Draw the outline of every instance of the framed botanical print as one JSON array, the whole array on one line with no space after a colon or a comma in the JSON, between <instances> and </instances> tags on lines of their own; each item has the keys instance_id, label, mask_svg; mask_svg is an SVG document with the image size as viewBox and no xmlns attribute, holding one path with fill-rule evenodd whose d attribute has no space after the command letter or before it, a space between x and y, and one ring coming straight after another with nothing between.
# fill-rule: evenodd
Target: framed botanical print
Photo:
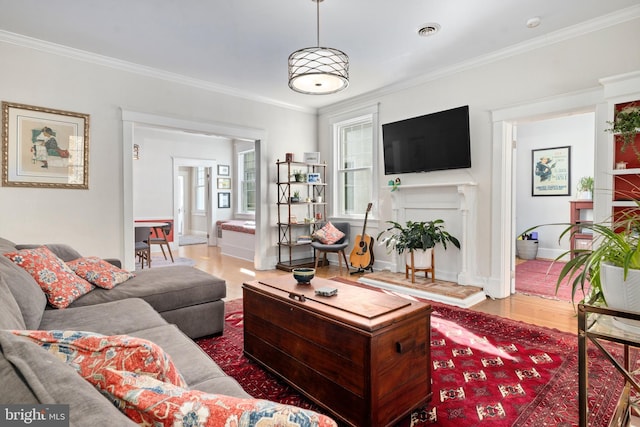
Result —
<instances>
[{"instance_id":1,"label":"framed botanical print","mask_svg":"<svg viewBox=\"0 0 640 427\"><path fill-rule=\"evenodd\" d=\"M227 165L218 165L217 168L217 172L219 176L229 176L229 166Z\"/></svg>"},{"instance_id":2,"label":"framed botanical print","mask_svg":"<svg viewBox=\"0 0 640 427\"><path fill-rule=\"evenodd\" d=\"M7 102L2 102L2 186L78 189L88 189L89 163L89 115L85 114Z\"/></svg>"},{"instance_id":3,"label":"framed botanical print","mask_svg":"<svg viewBox=\"0 0 640 427\"><path fill-rule=\"evenodd\" d=\"M229 178L217 178L217 188L220 189L230 189L231 187L231 179Z\"/></svg>"}]
</instances>

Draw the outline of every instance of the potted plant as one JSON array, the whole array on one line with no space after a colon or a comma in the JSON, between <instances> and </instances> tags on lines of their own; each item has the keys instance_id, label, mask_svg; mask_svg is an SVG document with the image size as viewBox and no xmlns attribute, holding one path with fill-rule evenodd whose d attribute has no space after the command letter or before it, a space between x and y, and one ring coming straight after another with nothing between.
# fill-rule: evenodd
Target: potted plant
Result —
<instances>
[{"instance_id":1,"label":"potted plant","mask_svg":"<svg viewBox=\"0 0 640 427\"><path fill-rule=\"evenodd\" d=\"M631 145L631 146L640 161L640 151L634 143L636 134L640 132L640 106L635 104L631 104L620 111L616 113L614 121L610 121L606 122L612 127L605 131L621 135L622 141L621 152L625 151L627 146Z\"/></svg>"},{"instance_id":2,"label":"potted plant","mask_svg":"<svg viewBox=\"0 0 640 427\"><path fill-rule=\"evenodd\" d=\"M440 243L446 251L448 242L460 249L460 243L458 239L446 231L444 227L444 220L440 219L431 221L419 221L421 222L408 221L403 225L394 221L387 221L391 226L378 234L379 245L384 244L389 252L394 250L400 255L405 252L409 253L413 252L414 262L413 268L427 268L431 267L431 252L436 245Z\"/></svg>"},{"instance_id":3,"label":"potted plant","mask_svg":"<svg viewBox=\"0 0 640 427\"><path fill-rule=\"evenodd\" d=\"M577 198L581 200L590 200L592 199L594 183L593 177L589 176L585 176L580 178L577 185Z\"/></svg>"},{"instance_id":4,"label":"potted plant","mask_svg":"<svg viewBox=\"0 0 640 427\"><path fill-rule=\"evenodd\" d=\"M640 271L640 202L636 202L636 206L622 213L610 223L554 224L566 226L559 239L583 232L585 227L593 231L593 249L572 249L558 256L555 261L563 259L568 255L574 255L562 268L556 284L557 290L566 277L572 287L572 300L591 305L603 305L615 309L640 312ZM619 322L633 322L620 319Z\"/></svg>"},{"instance_id":5,"label":"potted plant","mask_svg":"<svg viewBox=\"0 0 640 427\"><path fill-rule=\"evenodd\" d=\"M296 182L305 182L306 178L306 174L305 174L300 170L294 170L293 174Z\"/></svg>"},{"instance_id":6,"label":"potted plant","mask_svg":"<svg viewBox=\"0 0 640 427\"><path fill-rule=\"evenodd\" d=\"M300 201L300 195L299 191L294 191L294 193L292 197L290 198L290 202L292 203L296 203Z\"/></svg>"}]
</instances>

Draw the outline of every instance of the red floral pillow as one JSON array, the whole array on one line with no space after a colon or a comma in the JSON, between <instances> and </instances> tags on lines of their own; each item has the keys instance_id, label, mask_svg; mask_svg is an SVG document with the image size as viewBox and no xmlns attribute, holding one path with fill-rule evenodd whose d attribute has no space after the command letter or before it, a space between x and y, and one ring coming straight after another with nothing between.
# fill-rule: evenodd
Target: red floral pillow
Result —
<instances>
[{"instance_id":1,"label":"red floral pillow","mask_svg":"<svg viewBox=\"0 0 640 427\"><path fill-rule=\"evenodd\" d=\"M106 289L111 289L136 275L134 273L121 269L98 257L82 257L66 263L78 276L99 287Z\"/></svg>"},{"instance_id":2,"label":"red floral pillow","mask_svg":"<svg viewBox=\"0 0 640 427\"><path fill-rule=\"evenodd\" d=\"M48 300L51 305L57 308L65 308L75 300L95 288L94 286L85 280L79 277L59 258L45 246L42 246L34 249L24 249L14 252L5 253L4 255L26 271L34 278L46 295Z\"/></svg>"},{"instance_id":3,"label":"red floral pillow","mask_svg":"<svg viewBox=\"0 0 640 427\"><path fill-rule=\"evenodd\" d=\"M314 232L312 236L319 241L324 244L333 244L343 238L345 234L334 226L331 222L327 222L321 229Z\"/></svg>"},{"instance_id":4,"label":"red floral pillow","mask_svg":"<svg viewBox=\"0 0 640 427\"><path fill-rule=\"evenodd\" d=\"M152 377L160 381L167 382L180 387L187 387L186 383L174 365L169 355L165 353L163 349L154 343L144 339L123 335L107 336L91 332L54 330L50 331L30 330L14 330L13 334L28 338L75 369L80 375L99 389L105 389L109 385L105 382L104 373L108 369L128 371L138 374Z\"/></svg>"},{"instance_id":5,"label":"red floral pillow","mask_svg":"<svg viewBox=\"0 0 640 427\"><path fill-rule=\"evenodd\" d=\"M109 395L119 409L133 421L140 425L167 426L196 426L207 427L230 426L293 427L309 426L330 427L337 427L335 420L310 410L260 399L246 399L216 394L210 394L195 390L190 390L157 380L149 376L139 375L129 372L106 369L102 373L109 388L100 391Z\"/></svg>"}]
</instances>

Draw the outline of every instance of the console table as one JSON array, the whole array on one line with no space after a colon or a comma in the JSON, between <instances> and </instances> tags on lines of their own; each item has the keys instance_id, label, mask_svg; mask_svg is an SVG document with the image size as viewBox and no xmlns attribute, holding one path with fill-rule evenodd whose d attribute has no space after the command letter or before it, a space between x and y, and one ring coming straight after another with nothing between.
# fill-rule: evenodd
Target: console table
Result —
<instances>
[{"instance_id":1,"label":"console table","mask_svg":"<svg viewBox=\"0 0 640 427\"><path fill-rule=\"evenodd\" d=\"M414 409L427 403L431 397L430 316L432 310L429 304L405 299L374 290L315 277L309 285L298 285L291 275L243 284L244 328L244 354L259 363L331 413L339 422L352 426L386 426L394 424L406 416ZM338 294L330 297L315 296L316 287L330 287L338 289Z\"/></svg>"}]
</instances>

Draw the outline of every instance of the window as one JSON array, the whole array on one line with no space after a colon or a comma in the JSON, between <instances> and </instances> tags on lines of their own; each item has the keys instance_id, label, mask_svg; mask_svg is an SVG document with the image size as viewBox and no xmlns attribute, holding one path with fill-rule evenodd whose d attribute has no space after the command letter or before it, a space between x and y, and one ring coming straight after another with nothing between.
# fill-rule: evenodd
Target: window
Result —
<instances>
[{"instance_id":1,"label":"window","mask_svg":"<svg viewBox=\"0 0 640 427\"><path fill-rule=\"evenodd\" d=\"M377 168L376 154L377 138L377 108L375 112L368 112L362 116L362 112L356 117L338 121L333 123L335 170L336 194L335 215L340 216L364 216L368 204L374 200L376 195L377 178L374 172Z\"/></svg>"},{"instance_id":2,"label":"window","mask_svg":"<svg viewBox=\"0 0 640 427\"><path fill-rule=\"evenodd\" d=\"M206 210L206 205L205 207L206 200L207 178L207 172L205 167L195 167L194 188L195 193L194 202L194 213L204 214Z\"/></svg>"},{"instance_id":3,"label":"window","mask_svg":"<svg viewBox=\"0 0 640 427\"><path fill-rule=\"evenodd\" d=\"M256 174L255 153L255 149L252 149L238 152L238 178L239 188L238 207L239 213L255 214L256 204Z\"/></svg>"}]
</instances>

